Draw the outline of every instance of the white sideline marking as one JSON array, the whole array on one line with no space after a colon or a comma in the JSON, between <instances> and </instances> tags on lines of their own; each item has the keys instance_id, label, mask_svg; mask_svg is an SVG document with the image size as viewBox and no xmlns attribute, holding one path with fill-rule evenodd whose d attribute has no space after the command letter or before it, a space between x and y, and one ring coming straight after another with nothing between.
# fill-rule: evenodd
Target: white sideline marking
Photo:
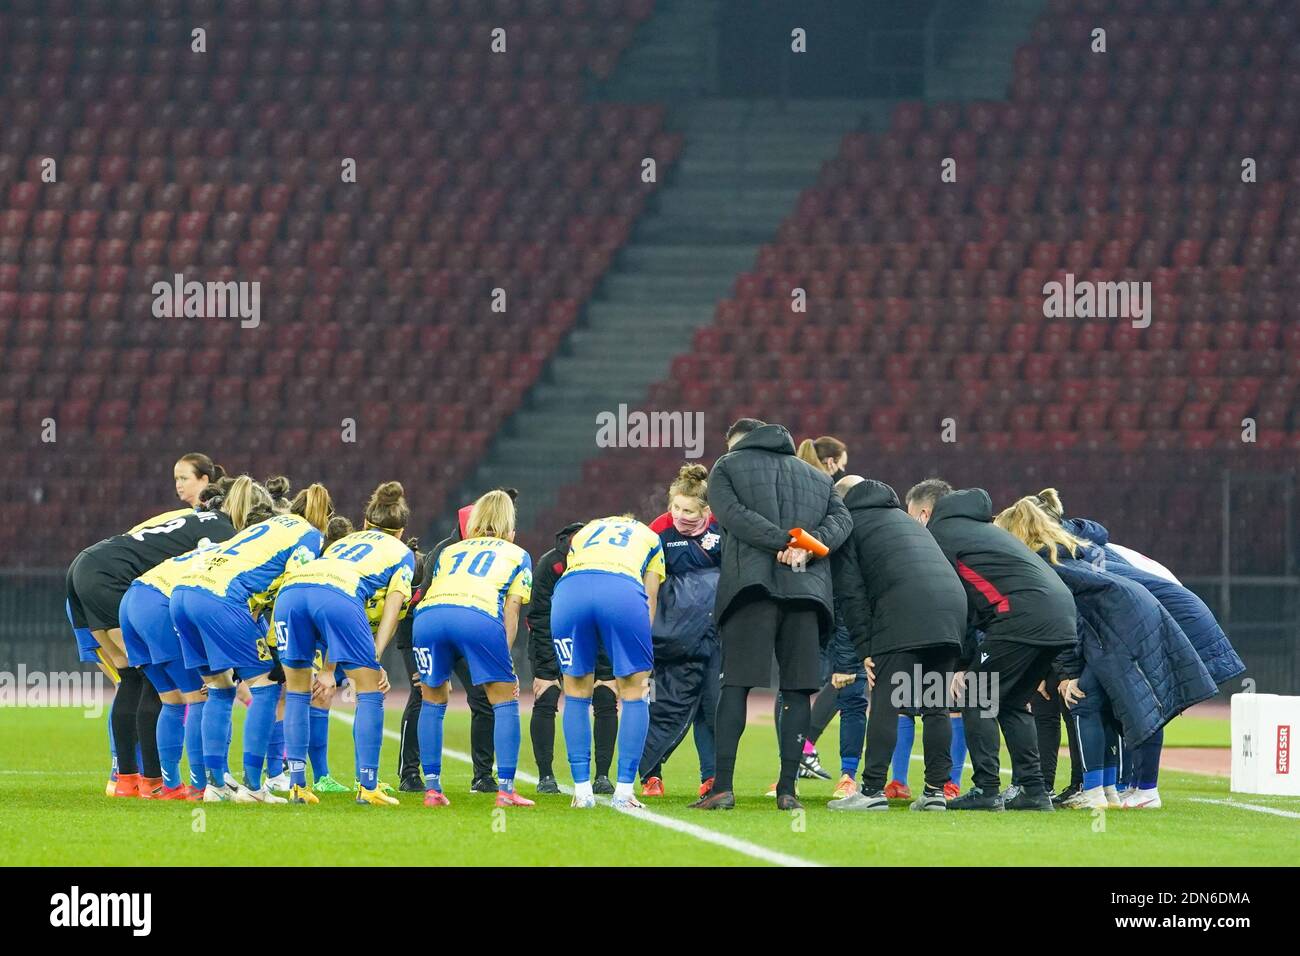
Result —
<instances>
[{"instance_id":1,"label":"white sideline marking","mask_svg":"<svg viewBox=\"0 0 1300 956\"><path fill-rule=\"evenodd\" d=\"M647 809L637 810L628 809L618 811L625 815L694 837L699 840L719 846L761 861L788 867L820 867L822 864L772 850L745 840L710 830L692 823L661 815ZM444 755L465 763L473 763L470 754L444 747ZM331 709L330 715L350 725L354 723L354 715ZM515 777L533 785L538 782L538 777L518 769ZM384 733L386 738L400 742L400 733L385 726ZM572 788L567 785L561 785L561 791L572 794ZM608 805L607 798L598 798L599 802Z\"/></svg>"},{"instance_id":2,"label":"white sideline marking","mask_svg":"<svg viewBox=\"0 0 1300 956\"><path fill-rule=\"evenodd\" d=\"M1295 819L1300 819L1300 812L1290 811L1262 805L1241 802L1230 799L1215 799L1190 797L1189 802L1219 805Z\"/></svg>"}]
</instances>

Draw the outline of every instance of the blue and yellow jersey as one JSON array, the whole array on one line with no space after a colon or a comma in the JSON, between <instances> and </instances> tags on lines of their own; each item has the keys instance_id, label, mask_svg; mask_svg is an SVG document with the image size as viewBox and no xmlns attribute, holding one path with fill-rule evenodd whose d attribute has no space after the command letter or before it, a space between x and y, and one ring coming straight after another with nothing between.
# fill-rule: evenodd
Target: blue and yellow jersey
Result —
<instances>
[{"instance_id":1,"label":"blue and yellow jersey","mask_svg":"<svg viewBox=\"0 0 1300 956\"><path fill-rule=\"evenodd\" d=\"M507 596L518 596L524 604L530 600L532 588L532 566L529 554L514 543L499 538L479 537L451 544L441 551L434 564L429 585L417 608L416 614L434 606L457 606L477 609L504 624L504 607Z\"/></svg>"},{"instance_id":2,"label":"blue and yellow jersey","mask_svg":"<svg viewBox=\"0 0 1300 956\"><path fill-rule=\"evenodd\" d=\"M655 573L662 581L665 576L665 564L661 539L649 527L634 519L622 517L610 517L591 521L573 535L564 577L586 572L603 572L626 576L643 587L645 573Z\"/></svg>"},{"instance_id":3,"label":"blue and yellow jersey","mask_svg":"<svg viewBox=\"0 0 1300 956\"><path fill-rule=\"evenodd\" d=\"M276 516L247 528L206 559L202 566L191 569L177 582L177 586L189 586L201 588L228 600L248 603L254 617L272 603L288 569L312 560L319 555L323 539L321 533L302 517L290 514Z\"/></svg>"},{"instance_id":4,"label":"blue and yellow jersey","mask_svg":"<svg viewBox=\"0 0 1300 956\"><path fill-rule=\"evenodd\" d=\"M222 549L222 544L209 542L179 556L165 560L140 576L137 580L156 589L169 599L174 589L188 573L204 566L208 557Z\"/></svg>"},{"instance_id":5,"label":"blue and yellow jersey","mask_svg":"<svg viewBox=\"0 0 1300 956\"><path fill-rule=\"evenodd\" d=\"M402 617L406 612L411 595L415 561L413 553L402 541L390 534L377 530L363 530L343 537L328 548L318 559L294 568L285 578L282 588L309 584L330 587L349 595L363 604L372 628L378 627L388 593L398 593L404 597Z\"/></svg>"},{"instance_id":6,"label":"blue and yellow jersey","mask_svg":"<svg viewBox=\"0 0 1300 956\"><path fill-rule=\"evenodd\" d=\"M175 518L192 514L196 509L186 507L166 512L152 517L128 529L124 534L131 535L138 533L144 528L165 523Z\"/></svg>"}]
</instances>

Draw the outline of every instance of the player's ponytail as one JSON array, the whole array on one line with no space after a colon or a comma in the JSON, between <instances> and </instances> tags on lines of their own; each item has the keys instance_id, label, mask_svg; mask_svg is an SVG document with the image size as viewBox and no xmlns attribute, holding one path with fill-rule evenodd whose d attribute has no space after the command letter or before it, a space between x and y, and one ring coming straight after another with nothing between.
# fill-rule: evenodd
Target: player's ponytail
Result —
<instances>
[{"instance_id":1,"label":"player's ponytail","mask_svg":"<svg viewBox=\"0 0 1300 956\"><path fill-rule=\"evenodd\" d=\"M289 513L292 503L290 499L291 484L288 478L283 476L272 476L264 481L264 486L272 498L272 508L275 514L284 514Z\"/></svg>"},{"instance_id":2,"label":"player's ponytail","mask_svg":"<svg viewBox=\"0 0 1300 956\"><path fill-rule=\"evenodd\" d=\"M681 495L698 500L702 507L707 507L707 484L708 472L704 465L696 463L687 463L682 466L673 482L669 485L667 500L670 508L674 496Z\"/></svg>"},{"instance_id":3,"label":"player's ponytail","mask_svg":"<svg viewBox=\"0 0 1300 956\"><path fill-rule=\"evenodd\" d=\"M1072 557L1077 556L1079 549L1088 543L1064 530L1057 521L1042 508L1036 496L1026 496L999 514L994 523L1019 539L1036 552L1046 552L1045 556L1050 563L1059 564L1059 549L1063 548Z\"/></svg>"},{"instance_id":4,"label":"player's ponytail","mask_svg":"<svg viewBox=\"0 0 1300 956\"><path fill-rule=\"evenodd\" d=\"M389 481L377 486L365 509L364 518L368 527L395 533L399 532L405 528L410 518L410 511L405 498L402 483L395 481Z\"/></svg>"},{"instance_id":5,"label":"player's ponytail","mask_svg":"<svg viewBox=\"0 0 1300 956\"><path fill-rule=\"evenodd\" d=\"M290 509L291 513L304 518L314 527L323 532L326 530L330 518L334 512L332 500L325 486L318 483L314 483L294 496Z\"/></svg>"},{"instance_id":6,"label":"player's ponytail","mask_svg":"<svg viewBox=\"0 0 1300 956\"><path fill-rule=\"evenodd\" d=\"M1056 488L1048 488L1039 492L1035 497L1041 508L1058 523L1062 521L1064 516L1064 509Z\"/></svg>"},{"instance_id":7,"label":"player's ponytail","mask_svg":"<svg viewBox=\"0 0 1300 956\"><path fill-rule=\"evenodd\" d=\"M467 524L465 538L492 537L513 541L515 531L516 515L514 503L506 491L494 490L483 495L473 505Z\"/></svg>"},{"instance_id":8,"label":"player's ponytail","mask_svg":"<svg viewBox=\"0 0 1300 956\"><path fill-rule=\"evenodd\" d=\"M815 439L804 439L800 444L796 452L796 457L823 472L828 474L832 473L825 463L829 460L836 461L848 450L844 442L832 436L822 436Z\"/></svg>"},{"instance_id":9,"label":"player's ponytail","mask_svg":"<svg viewBox=\"0 0 1300 956\"><path fill-rule=\"evenodd\" d=\"M241 530L251 525L268 519L274 515L271 495L264 486L254 481L251 477L245 475L233 480L225 496L221 507L231 519L236 530Z\"/></svg>"},{"instance_id":10,"label":"player's ponytail","mask_svg":"<svg viewBox=\"0 0 1300 956\"><path fill-rule=\"evenodd\" d=\"M205 478L211 483L219 480L227 476L225 469L218 465L214 464L213 460L206 454L194 452L183 455L178 461L191 465L197 477Z\"/></svg>"},{"instance_id":11,"label":"player's ponytail","mask_svg":"<svg viewBox=\"0 0 1300 956\"><path fill-rule=\"evenodd\" d=\"M354 532L354 527L351 521L343 516L336 515L330 519L324 533L324 547L327 548L342 538Z\"/></svg>"}]
</instances>

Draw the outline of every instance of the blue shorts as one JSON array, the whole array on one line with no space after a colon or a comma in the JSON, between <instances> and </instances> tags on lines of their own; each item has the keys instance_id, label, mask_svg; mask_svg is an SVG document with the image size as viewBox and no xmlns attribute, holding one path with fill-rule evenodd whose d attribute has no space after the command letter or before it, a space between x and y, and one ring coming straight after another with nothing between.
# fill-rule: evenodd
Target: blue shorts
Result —
<instances>
[{"instance_id":1,"label":"blue shorts","mask_svg":"<svg viewBox=\"0 0 1300 956\"><path fill-rule=\"evenodd\" d=\"M158 590L137 580L128 589L119 608L119 618L128 664L134 667L142 667L154 663L148 641L148 634L152 631L163 631L174 634L171 619L169 599Z\"/></svg>"},{"instance_id":2,"label":"blue shorts","mask_svg":"<svg viewBox=\"0 0 1300 956\"><path fill-rule=\"evenodd\" d=\"M99 646L90 629L86 627L78 627L75 622L70 598L65 601L65 608L69 621L73 628L74 635L78 648L78 658L80 662L95 664L99 663L100 659L98 654Z\"/></svg>"},{"instance_id":3,"label":"blue shorts","mask_svg":"<svg viewBox=\"0 0 1300 956\"><path fill-rule=\"evenodd\" d=\"M288 668L311 668L318 649L323 649L329 662L352 668L378 668L374 636L361 602L333 587L314 584L301 584L284 588L277 596L273 612L273 627L281 663Z\"/></svg>"},{"instance_id":4,"label":"blue shorts","mask_svg":"<svg viewBox=\"0 0 1300 956\"><path fill-rule=\"evenodd\" d=\"M452 605L431 605L417 611L413 625L412 647L421 684L430 688L439 687L449 679L456 657L463 656L468 664L471 680L474 685L490 683L513 683L516 678L503 624L478 609Z\"/></svg>"},{"instance_id":5,"label":"blue shorts","mask_svg":"<svg viewBox=\"0 0 1300 956\"><path fill-rule=\"evenodd\" d=\"M552 593L551 628L557 658L565 675L577 677L595 673L598 650L602 647L610 657L615 677L626 677L639 672L653 670L653 649L647 597L642 585L622 575L600 571L584 571L562 576Z\"/></svg>"},{"instance_id":6,"label":"blue shorts","mask_svg":"<svg viewBox=\"0 0 1300 956\"><path fill-rule=\"evenodd\" d=\"M241 679L246 680L268 673L273 665L267 642L246 603L227 600L200 588L181 586L173 591L171 606L172 621L180 642L184 664L189 668L197 668L202 675L214 675L233 668Z\"/></svg>"}]
</instances>

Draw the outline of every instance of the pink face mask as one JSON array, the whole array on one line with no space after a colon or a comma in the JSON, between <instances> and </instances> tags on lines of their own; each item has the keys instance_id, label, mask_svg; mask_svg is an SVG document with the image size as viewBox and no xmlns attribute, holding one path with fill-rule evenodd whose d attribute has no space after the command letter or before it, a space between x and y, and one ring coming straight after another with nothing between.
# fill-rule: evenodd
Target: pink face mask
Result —
<instances>
[{"instance_id":1,"label":"pink face mask","mask_svg":"<svg viewBox=\"0 0 1300 956\"><path fill-rule=\"evenodd\" d=\"M703 533L708 526L710 519L709 513L705 512L698 519L691 521L678 517L673 517L673 524L675 529L680 533L686 536L691 537L697 536Z\"/></svg>"}]
</instances>

